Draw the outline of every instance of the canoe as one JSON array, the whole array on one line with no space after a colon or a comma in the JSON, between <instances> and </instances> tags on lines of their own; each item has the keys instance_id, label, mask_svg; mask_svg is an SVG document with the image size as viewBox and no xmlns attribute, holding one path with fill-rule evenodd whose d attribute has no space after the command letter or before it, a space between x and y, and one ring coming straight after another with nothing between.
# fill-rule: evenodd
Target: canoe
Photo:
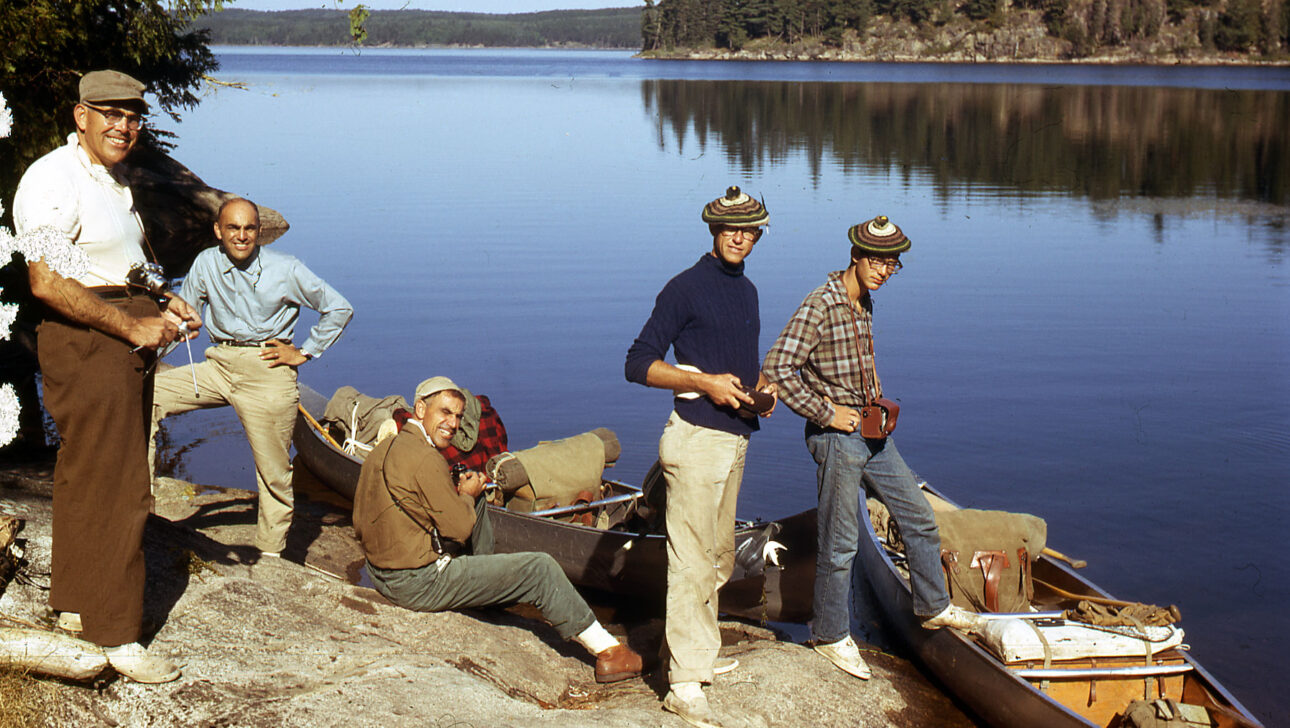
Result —
<instances>
[{"instance_id":1,"label":"canoe","mask_svg":"<svg viewBox=\"0 0 1290 728\"><path fill-rule=\"evenodd\" d=\"M866 519L867 538L862 537L859 554L885 624L922 664L984 721L999 728L1065 728L1119 725L1119 716L1133 699L1168 697L1179 702L1205 706L1219 728L1249 728L1262 724L1186 651L1186 645L1154 653L1149 659L1140 642L1135 657L1052 660L1045 666L1042 654L1029 660L1007 664L986 648L985 640L952 629L924 630L912 613L910 583L900 564L904 557L889 550ZM991 619L1048 617L1045 628L1076 624L1062 620L1059 610L1074 607L1076 600L1061 593L1109 600L1113 597L1059 561L1045 554L1034 562L1035 595L1032 605L1040 614L985 615ZM927 484L921 484L936 509L959 507Z\"/></svg>"},{"instance_id":2,"label":"canoe","mask_svg":"<svg viewBox=\"0 0 1290 728\"><path fill-rule=\"evenodd\" d=\"M579 512L606 513L610 528L604 529L556 519L571 512L571 508L521 513L489 505L497 552L543 551L554 557L574 585L661 605L665 594L666 572L665 537L649 528L648 506L642 502L642 489L606 478L604 498L577 508ZM759 621L805 622L810 615L815 559L815 509L777 521L749 521L736 524L736 570L720 595L720 610L726 614ZM292 433L299 461L327 487L352 501L362 461L340 450L309 420L320 421L327 399L304 384L299 386L301 410ZM780 568L763 564L760 548L770 537L787 548L780 556ZM655 468L646 479L662 477Z\"/></svg>"}]
</instances>

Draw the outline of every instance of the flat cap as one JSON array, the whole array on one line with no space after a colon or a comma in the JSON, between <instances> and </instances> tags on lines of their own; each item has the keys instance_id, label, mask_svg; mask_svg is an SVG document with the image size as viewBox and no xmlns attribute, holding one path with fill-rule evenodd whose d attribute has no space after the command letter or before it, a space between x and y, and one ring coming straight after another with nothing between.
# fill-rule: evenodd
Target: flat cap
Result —
<instances>
[{"instance_id":1,"label":"flat cap","mask_svg":"<svg viewBox=\"0 0 1290 728\"><path fill-rule=\"evenodd\" d=\"M99 70L84 74L79 83L80 102L93 104L111 101L137 101L147 108L147 104L143 97L145 85L129 75L113 70Z\"/></svg>"},{"instance_id":2,"label":"flat cap","mask_svg":"<svg viewBox=\"0 0 1290 728\"><path fill-rule=\"evenodd\" d=\"M464 396L463 390L450 379L443 376L435 376L421 382L416 388L414 395L414 400L420 400L443 391L454 391Z\"/></svg>"}]
</instances>

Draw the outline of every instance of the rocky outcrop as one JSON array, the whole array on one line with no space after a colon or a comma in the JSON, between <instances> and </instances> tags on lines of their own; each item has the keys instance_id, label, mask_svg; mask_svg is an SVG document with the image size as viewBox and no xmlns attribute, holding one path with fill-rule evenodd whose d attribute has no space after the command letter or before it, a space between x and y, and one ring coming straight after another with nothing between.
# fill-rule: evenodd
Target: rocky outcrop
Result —
<instances>
[{"instance_id":1,"label":"rocky outcrop","mask_svg":"<svg viewBox=\"0 0 1290 728\"><path fill-rule=\"evenodd\" d=\"M392 606L371 589L349 583L362 560L344 506L308 490L305 471L299 469L297 513L285 559L253 562L254 493L161 479L145 545L149 572L147 613L152 635L150 647L182 663L184 677L166 685L145 686L116 677L109 669L86 684L25 679L40 707L31 712L50 726L234 726L276 728L295 726L681 726L683 722L659 708L666 677L656 664L646 677L608 686L595 684L591 660L578 646L564 642L528 608L421 615ZM740 622L723 622L724 652L740 659L739 670L719 677L710 692L715 708L741 716L743 726L966 726L971 724L907 662L877 650L867 656L874 667L874 678L862 684L771 628ZM48 471L29 467L0 473L0 511L25 520L19 539L27 561L0 596L0 617L49 629L45 610L50 528ZM649 659L659 650L660 621L649 617L609 626Z\"/></svg>"},{"instance_id":2,"label":"rocky outcrop","mask_svg":"<svg viewBox=\"0 0 1290 728\"><path fill-rule=\"evenodd\" d=\"M149 149L140 149L131 155L128 165L123 166L150 244L168 276L177 277L187 272L198 251L216 244L212 227L219 207L225 200L238 196L232 193L212 188L189 169L164 153ZM280 212L258 204L261 221L260 244L268 244L284 234L289 227Z\"/></svg>"}]
</instances>

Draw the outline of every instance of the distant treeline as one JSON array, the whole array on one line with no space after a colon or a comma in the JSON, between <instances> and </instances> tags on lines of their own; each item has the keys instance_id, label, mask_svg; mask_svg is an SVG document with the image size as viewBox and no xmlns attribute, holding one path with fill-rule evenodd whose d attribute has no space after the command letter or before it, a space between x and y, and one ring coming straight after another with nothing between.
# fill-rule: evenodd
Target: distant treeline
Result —
<instances>
[{"instance_id":1,"label":"distant treeline","mask_svg":"<svg viewBox=\"0 0 1290 728\"><path fill-rule=\"evenodd\" d=\"M989 29L1003 25L1009 12L1018 10L1039 13L1050 35L1070 42L1075 56L1093 55L1101 48L1152 40L1169 25L1193 35L1197 47L1214 50L1275 55L1290 49L1290 0L657 0L645 0L646 7L641 21L644 50L717 46L737 50L755 39L770 38L789 43L815 37L830 45L841 46L847 36L863 35L872 20L879 16L908 21L929 33L952 21L967 19Z\"/></svg>"},{"instance_id":2,"label":"distant treeline","mask_svg":"<svg viewBox=\"0 0 1290 728\"><path fill-rule=\"evenodd\" d=\"M604 48L640 48L641 7L593 10L564 10L506 15L412 10L372 11L365 25L367 33L365 45L419 46L432 45L456 45L498 47L582 46ZM269 12L227 9L199 19L194 26L210 30L210 43L236 45L330 46L350 44L350 22L346 10L304 10Z\"/></svg>"}]
</instances>

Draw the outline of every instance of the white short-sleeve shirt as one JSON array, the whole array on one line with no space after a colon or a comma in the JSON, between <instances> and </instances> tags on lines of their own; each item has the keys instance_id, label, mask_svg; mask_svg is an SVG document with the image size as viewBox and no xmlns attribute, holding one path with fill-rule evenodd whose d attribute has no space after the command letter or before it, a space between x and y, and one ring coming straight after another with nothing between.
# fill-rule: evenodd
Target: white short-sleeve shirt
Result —
<instances>
[{"instance_id":1,"label":"white short-sleeve shirt","mask_svg":"<svg viewBox=\"0 0 1290 728\"><path fill-rule=\"evenodd\" d=\"M70 134L67 144L36 160L24 173L15 195L13 213L16 233L21 235L43 227L50 228L66 236L69 242L81 247L90 259L89 271L75 279L87 287L124 285L129 268L146 260L143 250L144 234L129 187L104 167L93 163L79 144L76 134Z\"/></svg>"}]
</instances>

